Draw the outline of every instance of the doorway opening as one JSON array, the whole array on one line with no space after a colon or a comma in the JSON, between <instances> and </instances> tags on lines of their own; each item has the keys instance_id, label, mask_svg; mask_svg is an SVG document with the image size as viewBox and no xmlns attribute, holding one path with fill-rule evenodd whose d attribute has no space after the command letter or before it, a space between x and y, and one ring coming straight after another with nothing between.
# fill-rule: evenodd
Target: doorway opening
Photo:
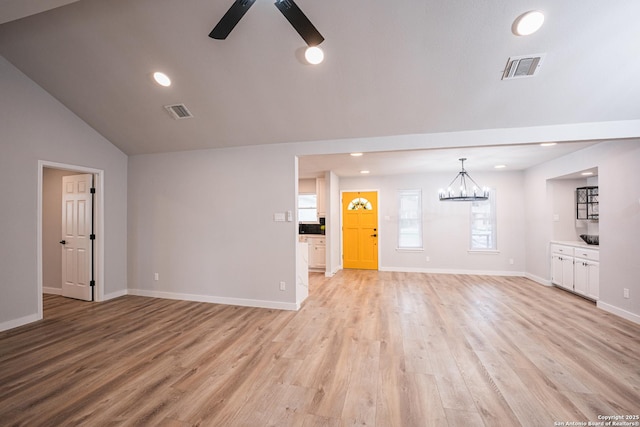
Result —
<instances>
[{"instance_id":1,"label":"doorway opening","mask_svg":"<svg viewBox=\"0 0 640 427\"><path fill-rule=\"evenodd\" d=\"M93 247L92 251L93 301L104 301L104 190L104 171L97 169L74 165L39 160L38 165L37 229L37 282L38 318L43 318L43 293L62 293L62 251L60 251L60 241L62 216L62 176L89 174L93 176L93 185L95 192L93 199ZM44 215L56 209L56 205L59 210L59 216L51 218ZM49 182L59 179L60 183L57 189Z\"/></svg>"}]
</instances>

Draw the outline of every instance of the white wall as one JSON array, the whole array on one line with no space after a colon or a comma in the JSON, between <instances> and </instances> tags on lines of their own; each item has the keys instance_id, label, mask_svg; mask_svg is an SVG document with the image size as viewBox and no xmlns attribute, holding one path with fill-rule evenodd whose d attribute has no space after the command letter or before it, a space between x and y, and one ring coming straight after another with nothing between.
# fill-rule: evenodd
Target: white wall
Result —
<instances>
[{"instance_id":1,"label":"white wall","mask_svg":"<svg viewBox=\"0 0 640 427\"><path fill-rule=\"evenodd\" d=\"M576 188L586 186L586 179L553 179L547 181L547 188L548 198L551 204L553 222L552 225L552 239L562 241L580 241L579 234L587 234L587 222L576 220L576 203L575 196Z\"/></svg>"},{"instance_id":2,"label":"white wall","mask_svg":"<svg viewBox=\"0 0 640 427\"><path fill-rule=\"evenodd\" d=\"M333 172L327 172L326 176L327 188L327 195L326 199L327 205L327 215L326 219L327 227L326 243L327 249L327 260L326 275L331 276L342 268L341 247L340 216L341 208L339 184L341 179Z\"/></svg>"},{"instance_id":3,"label":"white wall","mask_svg":"<svg viewBox=\"0 0 640 427\"><path fill-rule=\"evenodd\" d=\"M274 213L296 212L296 157L290 150L278 146L194 151L129 157L129 290L136 294L244 305L291 309L296 309L295 282L297 231L295 222L274 222ZM280 281L286 282L286 291L279 291ZM154 280L154 273L159 273L159 281Z\"/></svg>"},{"instance_id":4,"label":"white wall","mask_svg":"<svg viewBox=\"0 0 640 427\"><path fill-rule=\"evenodd\" d=\"M498 247L497 253L469 252L470 207L468 203L442 202L438 200L438 189L450 182L455 175L431 174L404 175L373 177L341 178L339 187L342 191L365 190L379 190L379 268L384 270L448 272L474 272L502 274L523 274L525 270L524 249L524 202L521 190L523 179L522 172L476 173L470 170L473 177L480 185L492 187L496 190ZM422 193L424 251L397 251L398 229L398 189L420 189Z\"/></svg>"},{"instance_id":5,"label":"white wall","mask_svg":"<svg viewBox=\"0 0 640 427\"><path fill-rule=\"evenodd\" d=\"M304 178L298 180L298 193L301 194L316 194L316 179L314 178Z\"/></svg>"},{"instance_id":6,"label":"white wall","mask_svg":"<svg viewBox=\"0 0 640 427\"><path fill-rule=\"evenodd\" d=\"M594 167L598 167L598 177L600 208L600 218L598 226L600 238L600 299L598 306L640 323L640 264L637 259L640 252L640 189L637 184L637 166L640 162L640 139L602 143L554 160L527 170L525 176L527 230L526 235L526 272L533 277L542 280L549 280L549 241L553 239L553 210L551 206L552 197L547 193L547 180ZM625 288L630 290L630 299L623 298L623 292Z\"/></svg>"},{"instance_id":7,"label":"white wall","mask_svg":"<svg viewBox=\"0 0 640 427\"><path fill-rule=\"evenodd\" d=\"M105 294L123 292L127 286L126 222L127 158L124 154L0 56L0 146L0 197L3 201L0 217L0 234L3 239L0 262L0 330L37 320L39 296L37 290L37 214L38 160L44 160L105 170L105 281L104 286Z\"/></svg>"}]
</instances>

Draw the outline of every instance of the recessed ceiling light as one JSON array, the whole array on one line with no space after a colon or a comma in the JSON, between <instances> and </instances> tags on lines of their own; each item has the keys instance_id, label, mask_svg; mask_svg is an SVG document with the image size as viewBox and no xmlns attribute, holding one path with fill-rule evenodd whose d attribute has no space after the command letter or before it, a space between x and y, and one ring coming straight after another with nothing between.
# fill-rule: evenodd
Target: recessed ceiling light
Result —
<instances>
[{"instance_id":1,"label":"recessed ceiling light","mask_svg":"<svg viewBox=\"0 0 640 427\"><path fill-rule=\"evenodd\" d=\"M363 153L361 152L354 152L349 154L354 157L358 157L363 156Z\"/></svg>"},{"instance_id":2,"label":"recessed ceiling light","mask_svg":"<svg viewBox=\"0 0 640 427\"><path fill-rule=\"evenodd\" d=\"M167 87L171 85L171 81L169 77L165 74L161 72L154 72L153 75L154 80L160 85L164 87Z\"/></svg>"},{"instance_id":3,"label":"recessed ceiling light","mask_svg":"<svg viewBox=\"0 0 640 427\"><path fill-rule=\"evenodd\" d=\"M534 11L529 11L517 17L512 26L512 31L515 35L524 36L532 34L539 30L542 26L544 22L544 15L541 11L537 10L532 10Z\"/></svg>"},{"instance_id":4,"label":"recessed ceiling light","mask_svg":"<svg viewBox=\"0 0 640 427\"><path fill-rule=\"evenodd\" d=\"M555 142L549 142L545 143L541 143L540 146L545 147L547 147L557 145L557 143Z\"/></svg>"},{"instance_id":5,"label":"recessed ceiling light","mask_svg":"<svg viewBox=\"0 0 640 427\"><path fill-rule=\"evenodd\" d=\"M310 64L315 65L320 64L324 59L324 54L321 48L315 46L311 46L306 49L305 54L305 58Z\"/></svg>"},{"instance_id":6,"label":"recessed ceiling light","mask_svg":"<svg viewBox=\"0 0 640 427\"><path fill-rule=\"evenodd\" d=\"M588 176L593 175L593 172L584 172L580 174L583 176Z\"/></svg>"},{"instance_id":7,"label":"recessed ceiling light","mask_svg":"<svg viewBox=\"0 0 640 427\"><path fill-rule=\"evenodd\" d=\"M368 174L371 172L368 170L361 170L360 173L363 174Z\"/></svg>"},{"instance_id":8,"label":"recessed ceiling light","mask_svg":"<svg viewBox=\"0 0 640 427\"><path fill-rule=\"evenodd\" d=\"M493 168L498 169L506 168L506 165L502 164L498 165L493 166L495 167Z\"/></svg>"}]
</instances>

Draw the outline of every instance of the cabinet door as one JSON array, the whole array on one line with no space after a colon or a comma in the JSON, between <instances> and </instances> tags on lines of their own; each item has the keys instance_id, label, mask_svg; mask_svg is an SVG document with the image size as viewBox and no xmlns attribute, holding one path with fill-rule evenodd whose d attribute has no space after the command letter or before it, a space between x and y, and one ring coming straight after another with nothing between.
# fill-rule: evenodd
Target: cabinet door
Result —
<instances>
[{"instance_id":1,"label":"cabinet door","mask_svg":"<svg viewBox=\"0 0 640 427\"><path fill-rule=\"evenodd\" d=\"M568 289L574 290L574 257L562 257L562 269L563 273L562 286Z\"/></svg>"},{"instance_id":2,"label":"cabinet door","mask_svg":"<svg viewBox=\"0 0 640 427\"><path fill-rule=\"evenodd\" d=\"M574 275L573 268L573 258L559 255L554 253L552 256L552 275L551 279L552 283L563 287L569 289L573 290L574 281L573 276Z\"/></svg>"},{"instance_id":3,"label":"cabinet door","mask_svg":"<svg viewBox=\"0 0 640 427\"><path fill-rule=\"evenodd\" d=\"M587 295L588 290L589 276L589 266L585 261L580 259L576 259L574 267L574 291L583 295Z\"/></svg>"},{"instance_id":4,"label":"cabinet door","mask_svg":"<svg viewBox=\"0 0 640 427\"><path fill-rule=\"evenodd\" d=\"M326 247L324 238L314 237L308 237L309 247L309 268L325 268L326 264Z\"/></svg>"},{"instance_id":5,"label":"cabinet door","mask_svg":"<svg viewBox=\"0 0 640 427\"><path fill-rule=\"evenodd\" d=\"M316 244L314 250L315 254L314 254L316 265L317 267L321 268L325 268L326 266L326 245L324 244Z\"/></svg>"},{"instance_id":6,"label":"cabinet door","mask_svg":"<svg viewBox=\"0 0 640 427\"><path fill-rule=\"evenodd\" d=\"M599 263L592 261L579 259L575 259L574 282L575 291L595 300L599 299Z\"/></svg>"},{"instance_id":7,"label":"cabinet door","mask_svg":"<svg viewBox=\"0 0 640 427\"><path fill-rule=\"evenodd\" d=\"M553 254L552 257L552 264L551 283L558 285L562 285L563 268L562 267L562 259L559 255Z\"/></svg>"},{"instance_id":8,"label":"cabinet door","mask_svg":"<svg viewBox=\"0 0 640 427\"><path fill-rule=\"evenodd\" d=\"M597 262L587 261L588 277L587 296L595 300L599 299L599 263Z\"/></svg>"},{"instance_id":9,"label":"cabinet door","mask_svg":"<svg viewBox=\"0 0 640 427\"><path fill-rule=\"evenodd\" d=\"M315 249L316 243L314 238L308 238L309 261L309 267L312 268L316 268L318 267L317 263L318 263L316 255L316 251Z\"/></svg>"}]
</instances>

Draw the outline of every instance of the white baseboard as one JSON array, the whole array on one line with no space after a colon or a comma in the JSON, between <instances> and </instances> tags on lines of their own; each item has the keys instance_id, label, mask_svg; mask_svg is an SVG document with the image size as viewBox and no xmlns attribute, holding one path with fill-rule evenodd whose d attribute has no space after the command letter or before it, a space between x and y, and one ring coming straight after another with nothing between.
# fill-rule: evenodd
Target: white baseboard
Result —
<instances>
[{"instance_id":1,"label":"white baseboard","mask_svg":"<svg viewBox=\"0 0 640 427\"><path fill-rule=\"evenodd\" d=\"M332 277L336 274L343 268L339 267L332 271L326 271L325 273L325 277Z\"/></svg>"},{"instance_id":2,"label":"white baseboard","mask_svg":"<svg viewBox=\"0 0 640 427\"><path fill-rule=\"evenodd\" d=\"M38 314L34 314L26 316L20 318L0 323L0 331L3 331L22 326L42 319Z\"/></svg>"},{"instance_id":3,"label":"white baseboard","mask_svg":"<svg viewBox=\"0 0 640 427\"><path fill-rule=\"evenodd\" d=\"M120 297L129 294L129 291L125 289L126 290L122 290L103 295L103 301L105 301Z\"/></svg>"},{"instance_id":4,"label":"white baseboard","mask_svg":"<svg viewBox=\"0 0 640 427\"><path fill-rule=\"evenodd\" d=\"M45 294L62 295L62 289L60 288L47 287L43 287L43 293Z\"/></svg>"},{"instance_id":5,"label":"white baseboard","mask_svg":"<svg viewBox=\"0 0 640 427\"><path fill-rule=\"evenodd\" d=\"M475 270L447 269L411 268L413 267L379 267L379 271L392 272L426 273L437 274L448 274L471 275L494 276L508 276L521 277L525 276L525 272L505 271L497 271Z\"/></svg>"},{"instance_id":6,"label":"white baseboard","mask_svg":"<svg viewBox=\"0 0 640 427\"><path fill-rule=\"evenodd\" d=\"M284 310L297 311L299 307L296 303L247 299L222 297L178 293L157 291L153 291L137 289L129 289L127 294L133 295L158 298L199 302L204 302L229 305Z\"/></svg>"},{"instance_id":7,"label":"white baseboard","mask_svg":"<svg viewBox=\"0 0 640 427\"><path fill-rule=\"evenodd\" d=\"M596 304L598 308L628 320L637 324L640 324L640 315L635 314L607 303L598 300Z\"/></svg>"},{"instance_id":8,"label":"white baseboard","mask_svg":"<svg viewBox=\"0 0 640 427\"><path fill-rule=\"evenodd\" d=\"M545 286L549 286L549 287L553 286L553 285L550 280L544 279L538 276L533 275L529 273L525 273L524 277L528 278L529 279Z\"/></svg>"}]
</instances>

